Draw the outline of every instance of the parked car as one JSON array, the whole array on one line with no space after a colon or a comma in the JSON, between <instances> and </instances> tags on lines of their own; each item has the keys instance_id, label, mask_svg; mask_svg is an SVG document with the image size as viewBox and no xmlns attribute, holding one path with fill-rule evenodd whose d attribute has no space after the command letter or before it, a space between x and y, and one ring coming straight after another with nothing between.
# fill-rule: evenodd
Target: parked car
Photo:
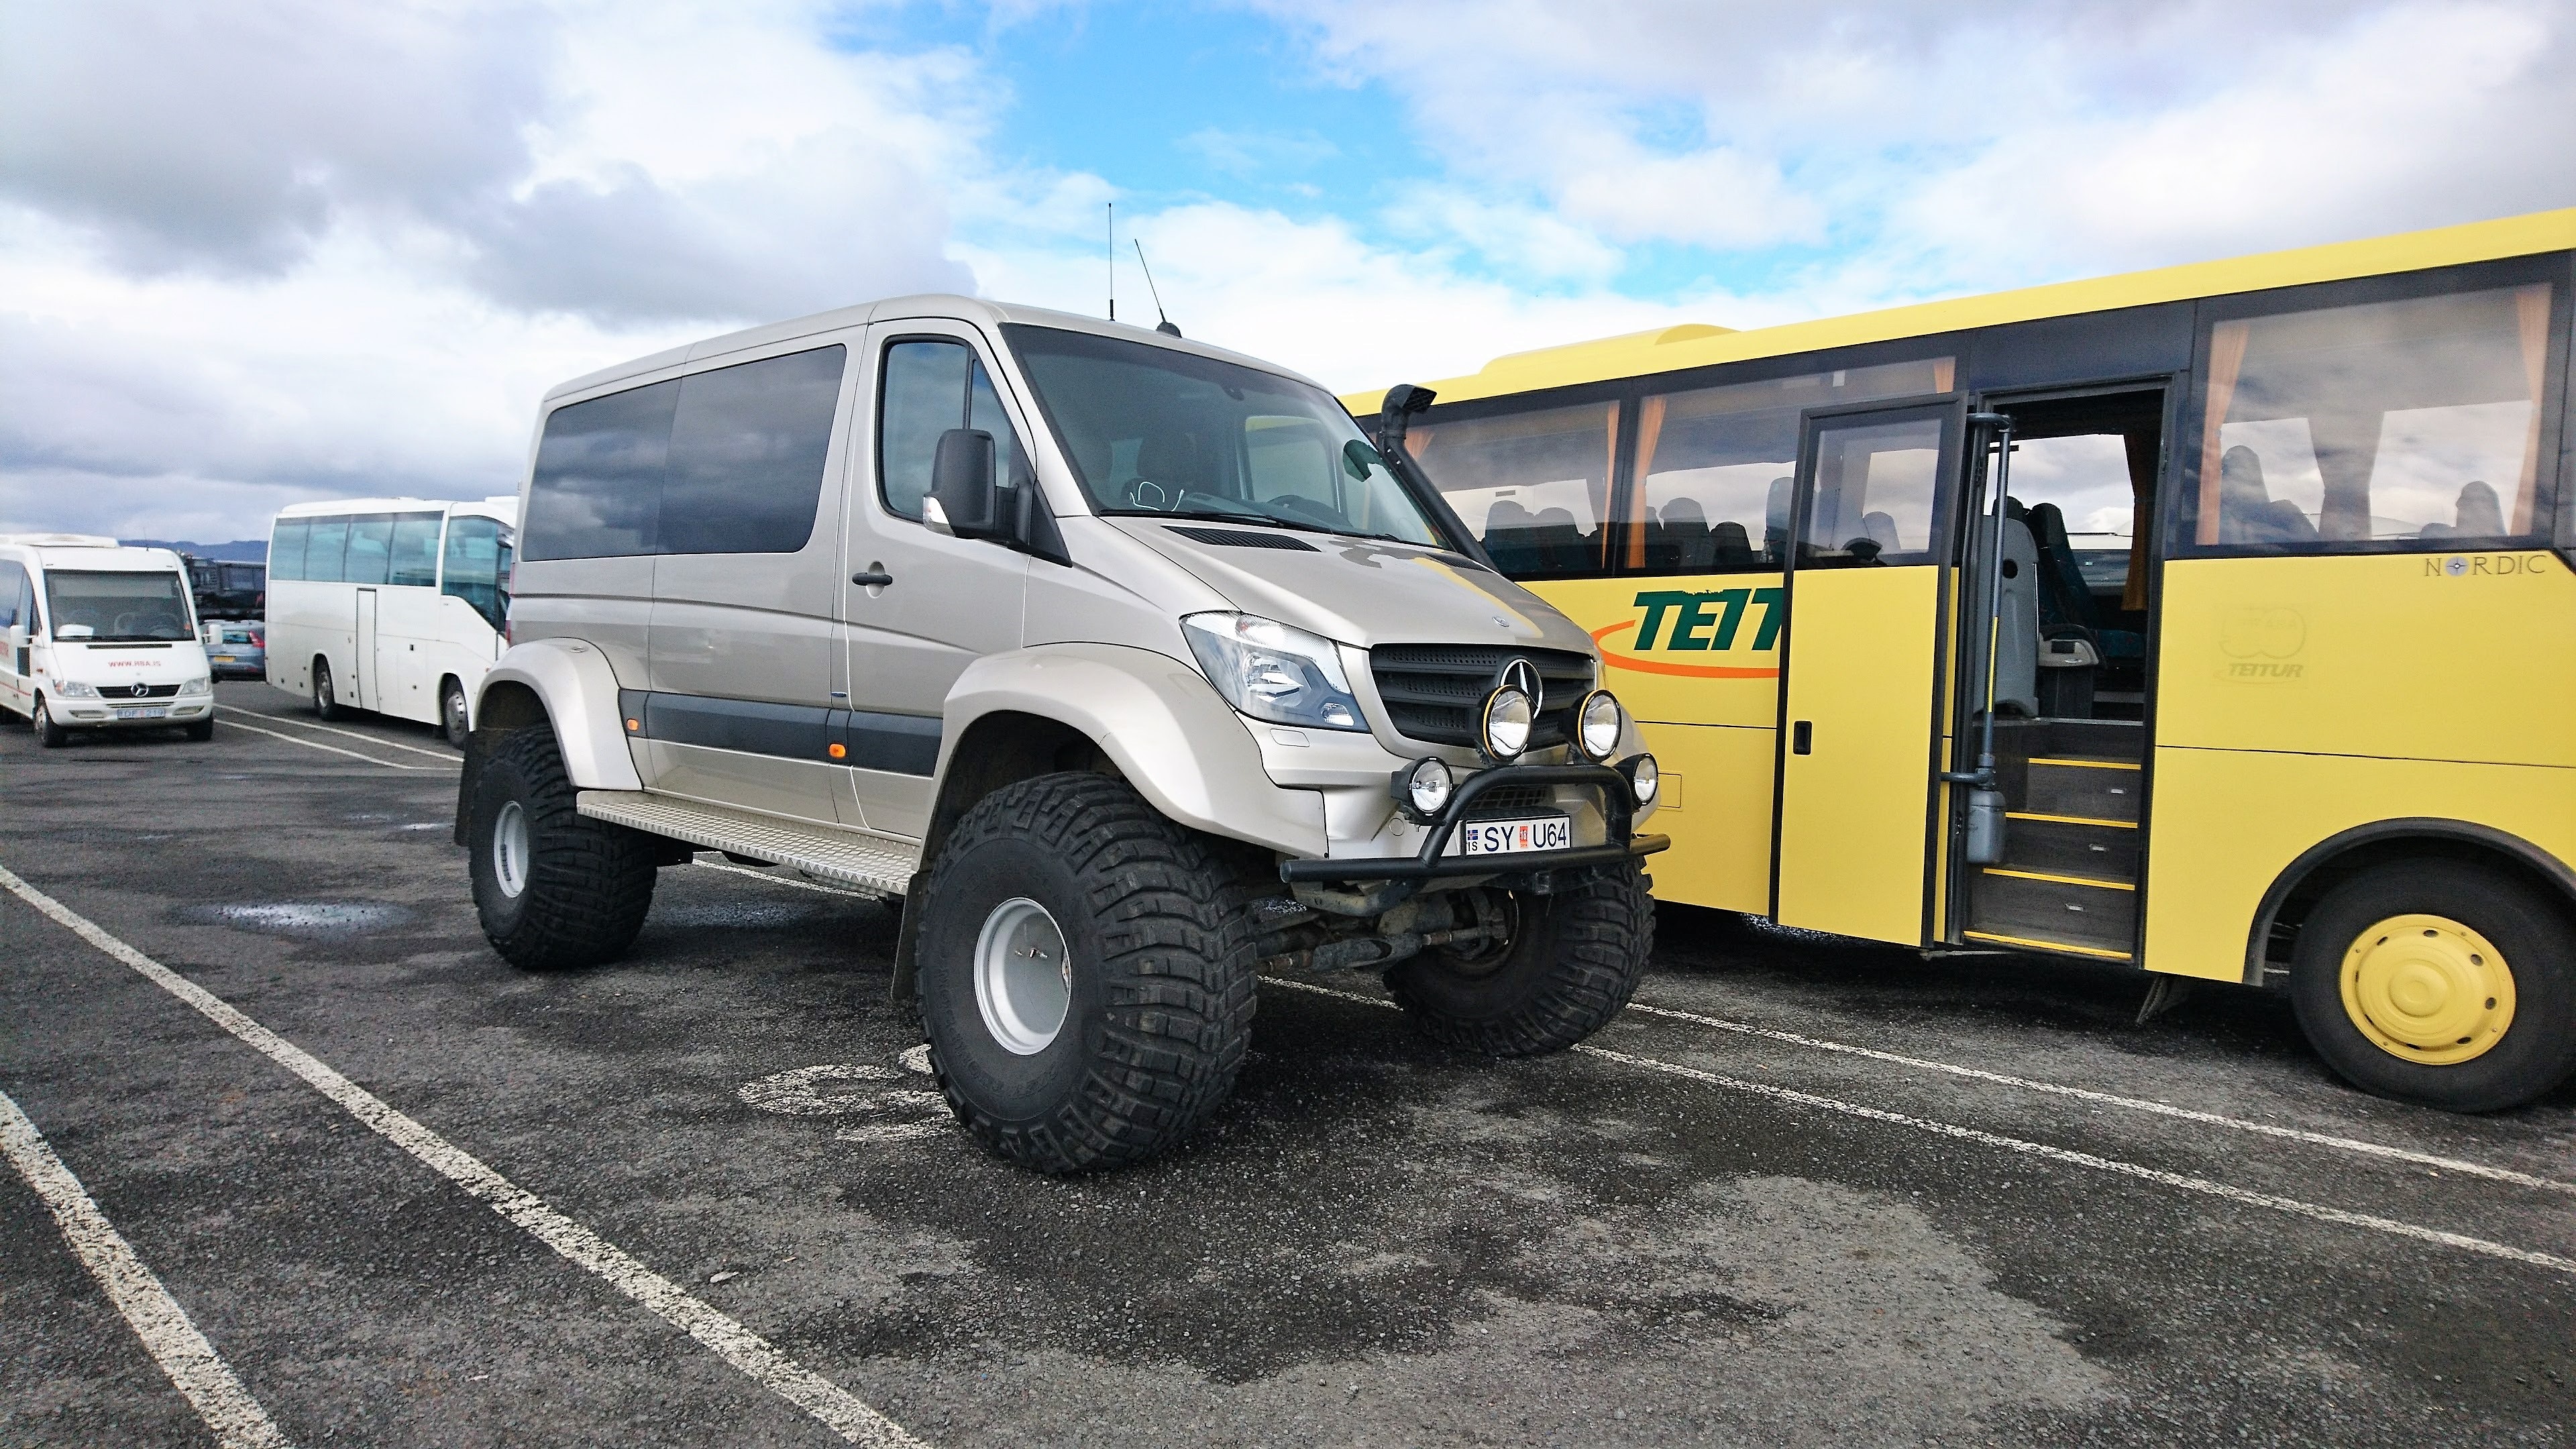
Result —
<instances>
[{"instance_id":1,"label":"parked car","mask_svg":"<svg viewBox=\"0 0 2576 1449\"><path fill-rule=\"evenodd\" d=\"M214 678L265 679L265 624L257 621L217 621L203 625L203 637Z\"/></svg>"}]
</instances>

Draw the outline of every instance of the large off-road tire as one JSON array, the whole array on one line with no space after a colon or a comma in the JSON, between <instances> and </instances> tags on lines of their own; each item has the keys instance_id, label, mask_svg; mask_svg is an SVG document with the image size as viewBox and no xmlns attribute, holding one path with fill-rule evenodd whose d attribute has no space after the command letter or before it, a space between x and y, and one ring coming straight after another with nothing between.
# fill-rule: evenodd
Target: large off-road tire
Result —
<instances>
[{"instance_id":1,"label":"large off-road tire","mask_svg":"<svg viewBox=\"0 0 2576 1449\"><path fill-rule=\"evenodd\" d=\"M470 713L462 684L451 678L443 681L439 698L441 729L448 741L459 750L464 750L470 733Z\"/></svg>"},{"instance_id":2,"label":"large off-road tire","mask_svg":"<svg viewBox=\"0 0 2576 1449\"><path fill-rule=\"evenodd\" d=\"M656 879L655 841L642 832L581 816L552 731L541 726L512 730L491 747L479 772L469 814L468 843L472 890L482 928L497 952L514 965L533 970L576 968L613 960L631 945L649 909Z\"/></svg>"},{"instance_id":3,"label":"large off-road tire","mask_svg":"<svg viewBox=\"0 0 2576 1449\"><path fill-rule=\"evenodd\" d=\"M1654 915L1646 879L1634 864L1589 875L1580 884L1547 896L1515 892L1510 898L1511 938L1474 956L1430 951L1390 968L1385 984L1420 1032L1449 1047L1496 1056L1536 1055L1568 1048L1602 1028L1625 1007L1651 955Z\"/></svg>"},{"instance_id":4,"label":"large off-road tire","mask_svg":"<svg viewBox=\"0 0 2576 1449\"><path fill-rule=\"evenodd\" d=\"M338 701L333 678L327 660L317 656L313 663L311 692L314 711L318 718L324 721L344 719L349 709Z\"/></svg>"},{"instance_id":5,"label":"large off-road tire","mask_svg":"<svg viewBox=\"0 0 2576 1449\"><path fill-rule=\"evenodd\" d=\"M39 695L30 718L30 724L42 747L49 749L61 748L69 742L69 730L59 723L51 713L49 701Z\"/></svg>"},{"instance_id":6,"label":"large off-road tire","mask_svg":"<svg viewBox=\"0 0 2576 1449\"><path fill-rule=\"evenodd\" d=\"M930 868L917 944L919 1008L935 1074L956 1117L984 1144L1015 1163L1053 1174L1116 1167L1151 1157L1186 1138L1228 1094L1244 1057L1255 1007L1255 936L1218 845L1161 817L1125 782L1097 774L1067 773L1028 779L984 798L957 823Z\"/></svg>"},{"instance_id":7,"label":"large off-road tire","mask_svg":"<svg viewBox=\"0 0 2576 1449\"><path fill-rule=\"evenodd\" d=\"M2340 884L2318 903L2300 927L2289 987L2302 1029L2321 1057L2343 1078L2372 1093L2458 1111L2490 1111L2521 1105L2550 1091L2576 1071L2576 930L2562 904L2523 884L2461 861L2425 860L2376 866Z\"/></svg>"}]
</instances>

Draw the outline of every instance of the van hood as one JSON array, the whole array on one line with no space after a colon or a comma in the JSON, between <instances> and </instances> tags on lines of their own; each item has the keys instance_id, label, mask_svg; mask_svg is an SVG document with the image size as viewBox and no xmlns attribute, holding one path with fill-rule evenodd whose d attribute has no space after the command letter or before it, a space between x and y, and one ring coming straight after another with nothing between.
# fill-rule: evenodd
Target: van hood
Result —
<instances>
[{"instance_id":1,"label":"van hood","mask_svg":"<svg viewBox=\"0 0 2576 1449\"><path fill-rule=\"evenodd\" d=\"M1173 521L1122 514L1102 519L1198 578L1240 610L1362 648L1389 643L1453 643L1549 648L1594 655L1594 643L1582 629L1535 595L1481 565L1444 551L1398 543L1203 520ZM1212 541L1228 537L1265 540L1259 544Z\"/></svg>"},{"instance_id":2,"label":"van hood","mask_svg":"<svg viewBox=\"0 0 2576 1449\"><path fill-rule=\"evenodd\" d=\"M111 643L94 645L78 640L50 641L50 671L55 677L74 680L98 687L103 694L123 685L181 683L206 676L210 670L204 646L193 640L156 644Z\"/></svg>"}]
</instances>

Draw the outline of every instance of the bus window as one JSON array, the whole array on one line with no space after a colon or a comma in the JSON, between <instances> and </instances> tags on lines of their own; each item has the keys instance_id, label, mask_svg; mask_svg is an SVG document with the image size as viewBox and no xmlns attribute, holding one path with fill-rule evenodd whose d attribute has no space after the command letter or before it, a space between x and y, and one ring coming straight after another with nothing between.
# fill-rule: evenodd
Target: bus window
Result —
<instances>
[{"instance_id":1,"label":"bus window","mask_svg":"<svg viewBox=\"0 0 2576 1449\"><path fill-rule=\"evenodd\" d=\"M1608 484L1619 424L1619 405L1616 401L1416 426L1407 434L1406 447L1503 572L1517 579L1596 576L1608 573L1613 562L1606 525Z\"/></svg>"},{"instance_id":2,"label":"bus window","mask_svg":"<svg viewBox=\"0 0 2576 1449\"><path fill-rule=\"evenodd\" d=\"M504 526L497 520L485 517L460 515L449 519L440 586L443 593L461 598L498 631L506 620L506 587L507 545Z\"/></svg>"},{"instance_id":3,"label":"bus window","mask_svg":"<svg viewBox=\"0 0 2576 1449\"><path fill-rule=\"evenodd\" d=\"M276 521L269 553L269 576L274 579L290 581L303 579L306 549L311 529L310 520L301 518L281 518Z\"/></svg>"},{"instance_id":4,"label":"bus window","mask_svg":"<svg viewBox=\"0 0 2576 1449\"><path fill-rule=\"evenodd\" d=\"M1917 417L1894 422L1836 426L1820 432L1815 488L1800 556L1801 565L1842 562L1861 564L1921 563L1929 561L1934 545L1935 507L1940 495L1943 421L1937 417Z\"/></svg>"},{"instance_id":5,"label":"bus window","mask_svg":"<svg viewBox=\"0 0 2576 1449\"><path fill-rule=\"evenodd\" d=\"M392 585L430 587L437 583L441 514L403 514L392 521L391 554L387 581Z\"/></svg>"},{"instance_id":6,"label":"bus window","mask_svg":"<svg viewBox=\"0 0 2576 1449\"><path fill-rule=\"evenodd\" d=\"M1688 572L1781 566L1785 556L1791 479L1795 471L1802 412L1812 408L1950 390L1955 360L1946 357L1648 395L1640 408L1636 474L1642 479L1642 506L1631 510L1635 526L1626 530L1624 566L1633 571Z\"/></svg>"},{"instance_id":7,"label":"bus window","mask_svg":"<svg viewBox=\"0 0 2576 1449\"><path fill-rule=\"evenodd\" d=\"M344 576L342 571L351 519L345 517L319 517L311 520L303 577L311 581L341 581Z\"/></svg>"},{"instance_id":8,"label":"bus window","mask_svg":"<svg viewBox=\"0 0 2576 1449\"><path fill-rule=\"evenodd\" d=\"M370 515L350 518L341 581L365 585L380 585L388 583L394 521L392 515Z\"/></svg>"},{"instance_id":9,"label":"bus window","mask_svg":"<svg viewBox=\"0 0 2576 1449\"><path fill-rule=\"evenodd\" d=\"M2553 288L2541 284L2217 321L2207 333L2208 379L2191 538L2197 548L2332 551L2350 545L2499 546L2511 540L2539 547L2549 511L2538 497L2542 397L2548 359Z\"/></svg>"}]
</instances>

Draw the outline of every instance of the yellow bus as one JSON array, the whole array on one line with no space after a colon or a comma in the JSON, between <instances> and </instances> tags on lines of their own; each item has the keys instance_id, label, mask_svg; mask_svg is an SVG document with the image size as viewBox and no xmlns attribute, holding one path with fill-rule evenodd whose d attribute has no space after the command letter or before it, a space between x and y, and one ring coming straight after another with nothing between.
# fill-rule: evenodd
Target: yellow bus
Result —
<instances>
[{"instance_id":1,"label":"yellow bus","mask_svg":"<svg viewBox=\"0 0 2576 1449\"><path fill-rule=\"evenodd\" d=\"M1698 324L1502 357L1471 376L1344 399L1411 455L1499 568L1586 625L1665 771L1658 897L1921 950L2004 949L2145 971L2151 1008L2191 977L2287 990L2319 1055L2363 1089L2460 1110L2495 1110L2541 1096L2576 1071L2576 525L2566 425L2576 209L1742 332Z\"/></svg>"}]
</instances>

